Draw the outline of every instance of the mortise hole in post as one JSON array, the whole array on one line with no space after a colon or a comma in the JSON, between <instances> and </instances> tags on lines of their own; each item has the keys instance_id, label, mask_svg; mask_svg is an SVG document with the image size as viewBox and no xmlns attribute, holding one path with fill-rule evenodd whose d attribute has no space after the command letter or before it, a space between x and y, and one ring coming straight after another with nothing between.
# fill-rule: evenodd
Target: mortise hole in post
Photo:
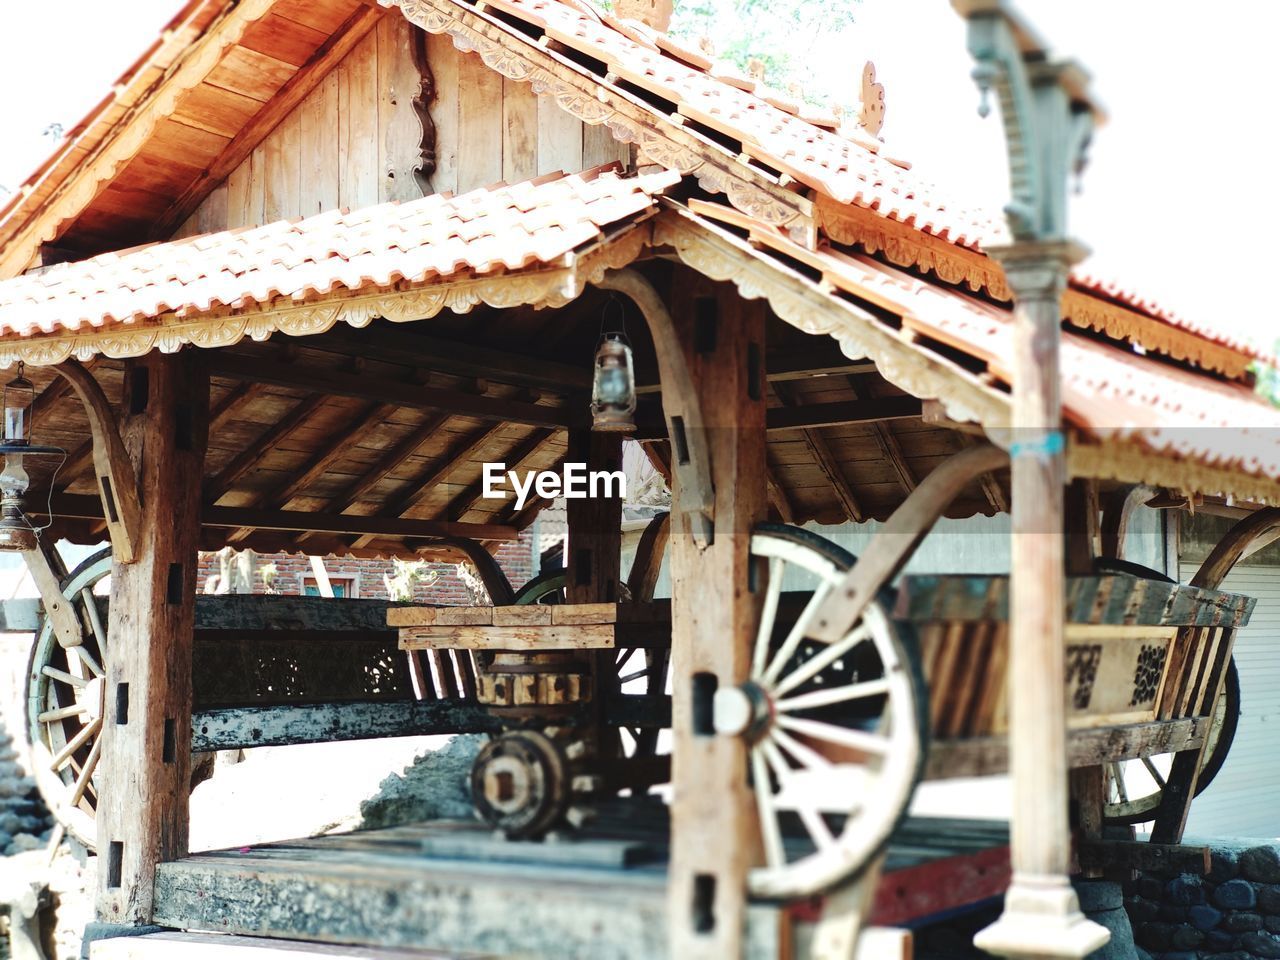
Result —
<instances>
[{"instance_id":1,"label":"mortise hole in post","mask_svg":"<svg viewBox=\"0 0 1280 960\"><path fill-rule=\"evenodd\" d=\"M718 338L718 307L716 299L711 297L700 297L694 301L694 347L696 352L700 354L707 354L715 351Z\"/></svg>"},{"instance_id":2,"label":"mortise hole in post","mask_svg":"<svg viewBox=\"0 0 1280 960\"><path fill-rule=\"evenodd\" d=\"M129 412L133 415L139 414L146 410L149 394L149 370L144 367L138 366L133 368L130 378L129 397Z\"/></svg>"},{"instance_id":3,"label":"mortise hole in post","mask_svg":"<svg viewBox=\"0 0 1280 960\"><path fill-rule=\"evenodd\" d=\"M576 586L585 586L590 584L592 580L592 551L588 547L574 551L574 580Z\"/></svg>"},{"instance_id":4,"label":"mortise hole in post","mask_svg":"<svg viewBox=\"0 0 1280 960\"><path fill-rule=\"evenodd\" d=\"M747 353L747 390L749 398L753 401L759 401L762 395L761 388L761 369L760 346L755 343L749 343Z\"/></svg>"},{"instance_id":5,"label":"mortise hole in post","mask_svg":"<svg viewBox=\"0 0 1280 960\"><path fill-rule=\"evenodd\" d=\"M714 699L718 686L718 677L712 672L697 672L692 676L692 699L693 731L696 736L714 736L714 718L713 709Z\"/></svg>"},{"instance_id":6,"label":"mortise hole in post","mask_svg":"<svg viewBox=\"0 0 1280 960\"><path fill-rule=\"evenodd\" d=\"M176 721L172 718L165 718L164 725L162 756L163 764L173 764L176 759Z\"/></svg>"},{"instance_id":7,"label":"mortise hole in post","mask_svg":"<svg viewBox=\"0 0 1280 960\"><path fill-rule=\"evenodd\" d=\"M108 846L107 867L107 888L112 889L117 889L121 887L122 881L123 842L118 841L110 841Z\"/></svg>"},{"instance_id":8,"label":"mortise hole in post","mask_svg":"<svg viewBox=\"0 0 1280 960\"><path fill-rule=\"evenodd\" d=\"M109 477L104 475L100 479L101 489L107 517L109 523L118 523L118 514L111 482Z\"/></svg>"},{"instance_id":9,"label":"mortise hole in post","mask_svg":"<svg viewBox=\"0 0 1280 960\"><path fill-rule=\"evenodd\" d=\"M754 594L758 592L764 577L765 563L764 558L752 556L748 565L748 588L750 593Z\"/></svg>"},{"instance_id":10,"label":"mortise hole in post","mask_svg":"<svg viewBox=\"0 0 1280 960\"><path fill-rule=\"evenodd\" d=\"M671 440L673 445L676 462L681 465L687 465L689 461L689 451L683 418L679 416L672 416L671 421Z\"/></svg>"},{"instance_id":11,"label":"mortise hole in post","mask_svg":"<svg viewBox=\"0 0 1280 960\"><path fill-rule=\"evenodd\" d=\"M193 424L194 420L192 407L188 404L178 404L175 410L175 445L178 450L189 451L193 449Z\"/></svg>"},{"instance_id":12,"label":"mortise hole in post","mask_svg":"<svg viewBox=\"0 0 1280 960\"><path fill-rule=\"evenodd\" d=\"M714 931L716 922L715 917L714 906L716 887L716 879L714 875L708 874L695 874L694 879L692 912L693 928L696 933L705 934Z\"/></svg>"},{"instance_id":13,"label":"mortise hole in post","mask_svg":"<svg viewBox=\"0 0 1280 960\"><path fill-rule=\"evenodd\" d=\"M117 682L115 689L115 723L120 726L127 725L128 721L129 707L129 684L126 682Z\"/></svg>"},{"instance_id":14,"label":"mortise hole in post","mask_svg":"<svg viewBox=\"0 0 1280 960\"><path fill-rule=\"evenodd\" d=\"M169 563L166 591L166 600L169 605L179 605L183 599L183 588L184 584L183 567L182 563Z\"/></svg>"}]
</instances>

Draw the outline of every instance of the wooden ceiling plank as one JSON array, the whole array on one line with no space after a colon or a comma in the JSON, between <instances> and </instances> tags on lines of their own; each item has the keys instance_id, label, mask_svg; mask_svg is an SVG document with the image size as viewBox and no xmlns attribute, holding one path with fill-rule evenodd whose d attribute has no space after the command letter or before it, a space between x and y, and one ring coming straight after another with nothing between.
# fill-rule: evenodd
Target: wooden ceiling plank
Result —
<instances>
[{"instance_id":1,"label":"wooden ceiling plank","mask_svg":"<svg viewBox=\"0 0 1280 960\"><path fill-rule=\"evenodd\" d=\"M862 522L866 516L825 439L817 428L800 429L800 431L812 459L830 485L848 518L855 522ZM785 407L795 407L797 403L791 384L772 384L775 394Z\"/></svg>"},{"instance_id":2,"label":"wooden ceiling plank","mask_svg":"<svg viewBox=\"0 0 1280 960\"><path fill-rule=\"evenodd\" d=\"M259 396L263 390L263 385L255 383L238 383L213 407L210 413L209 429L211 434L233 419L240 410Z\"/></svg>"},{"instance_id":3,"label":"wooden ceiling plank","mask_svg":"<svg viewBox=\"0 0 1280 960\"><path fill-rule=\"evenodd\" d=\"M272 425L256 440L236 457L216 476L207 483L204 495L207 503L214 504L241 478L261 462L279 442L308 420L323 404L327 398L322 394L311 394L300 401L289 414Z\"/></svg>"},{"instance_id":4,"label":"wooden ceiling plank","mask_svg":"<svg viewBox=\"0 0 1280 960\"><path fill-rule=\"evenodd\" d=\"M215 351L210 360L213 375L386 403L417 409L446 410L456 415L545 427L567 427L585 423L587 411L494 397L397 381L382 377L369 377L338 370L282 363L240 355L221 355L223 351Z\"/></svg>"},{"instance_id":5,"label":"wooden ceiling plank","mask_svg":"<svg viewBox=\"0 0 1280 960\"><path fill-rule=\"evenodd\" d=\"M772 408L767 413L766 429L771 432L799 429L812 429L835 426L874 423L895 419L919 419L922 412L921 400L908 396L809 404L788 403L782 408ZM773 383L773 387L780 400L783 396L794 397L793 388L788 383Z\"/></svg>"},{"instance_id":6,"label":"wooden ceiling plank","mask_svg":"<svg viewBox=\"0 0 1280 960\"><path fill-rule=\"evenodd\" d=\"M875 437L882 452L893 468L904 493L909 494L917 485L918 481L908 464L896 437L888 423L878 421L872 424ZM847 378L848 388L853 392L855 399L869 399L865 391L859 385L855 377L851 376Z\"/></svg>"},{"instance_id":7,"label":"wooden ceiling plank","mask_svg":"<svg viewBox=\"0 0 1280 960\"><path fill-rule=\"evenodd\" d=\"M341 28L316 50L311 60L293 74L248 124L244 126L223 151L174 203L167 214L156 225L155 236L164 237L169 235L190 216L208 194L248 157L256 146L311 93L331 70L365 37L386 12L380 8L362 6L349 16Z\"/></svg>"},{"instance_id":8,"label":"wooden ceiling plank","mask_svg":"<svg viewBox=\"0 0 1280 960\"><path fill-rule=\"evenodd\" d=\"M524 469L526 462L538 454L556 437L562 435L562 431L548 430L539 430L532 434L506 455L504 462L506 471L519 471ZM472 510L476 501L481 498L483 490L482 480L468 486L434 515L436 519L452 517L460 519Z\"/></svg>"}]
</instances>

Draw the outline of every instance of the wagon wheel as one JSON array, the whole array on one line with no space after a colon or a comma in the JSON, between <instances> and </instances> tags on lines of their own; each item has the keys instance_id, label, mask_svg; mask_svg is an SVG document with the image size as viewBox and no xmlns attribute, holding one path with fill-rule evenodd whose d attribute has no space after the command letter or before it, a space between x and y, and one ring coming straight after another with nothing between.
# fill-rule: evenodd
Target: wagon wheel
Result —
<instances>
[{"instance_id":1,"label":"wagon wheel","mask_svg":"<svg viewBox=\"0 0 1280 960\"><path fill-rule=\"evenodd\" d=\"M1106 766L1107 801L1104 808L1104 819L1107 824L1131 825L1153 821L1161 802L1173 754L1130 760L1109 762ZM1203 753L1194 796L1199 796L1211 783L1221 768L1230 749L1236 732L1240 709L1240 690L1238 672L1233 657L1214 704L1206 748Z\"/></svg>"},{"instance_id":2,"label":"wagon wheel","mask_svg":"<svg viewBox=\"0 0 1280 960\"><path fill-rule=\"evenodd\" d=\"M46 805L70 835L92 849L95 839L94 818L97 800L95 774L100 754L105 695L105 667L108 644L105 617L99 599L108 587L112 564L110 547L85 558L61 583L61 592L76 611L81 625L80 644L70 647L60 646L48 615L41 618L29 659L26 684L27 734L32 753L32 772Z\"/></svg>"},{"instance_id":3,"label":"wagon wheel","mask_svg":"<svg viewBox=\"0 0 1280 960\"><path fill-rule=\"evenodd\" d=\"M907 648L887 613L886 597L870 604L841 640L829 645L805 639L805 629L824 599L852 565L855 558L825 539L798 528L765 524L752 536L751 553L768 567L768 584L748 682L740 687L721 690L715 694L713 718L718 733L743 735L748 742L750 767L766 861L749 876L750 892L763 898L812 895L860 871L882 849L905 812L921 774L927 731L925 689L917 656ZM810 595L798 614L782 596L784 581L789 590L801 589Z\"/></svg>"}]
</instances>

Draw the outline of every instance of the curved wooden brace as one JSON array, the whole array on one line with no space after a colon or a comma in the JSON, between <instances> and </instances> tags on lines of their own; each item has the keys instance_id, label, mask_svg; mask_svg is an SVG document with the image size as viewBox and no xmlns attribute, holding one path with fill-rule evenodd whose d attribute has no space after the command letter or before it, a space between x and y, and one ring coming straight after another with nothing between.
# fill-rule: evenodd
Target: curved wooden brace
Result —
<instances>
[{"instance_id":1,"label":"curved wooden brace","mask_svg":"<svg viewBox=\"0 0 1280 960\"><path fill-rule=\"evenodd\" d=\"M116 563L132 563L135 557L135 547L141 524L141 497L133 465L121 439L114 413L101 387L89 371L76 360L70 359L53 368L71 384L83 404L88 418L91 432L94 468Z\"/></svg>"},{"instance_id":2,"label":"curved wooden brace","mask_svg":"<svg viewBox=\"0 0 1280 960\"><path fill-rule=\"evenodd\" d=\"M514 604L514 591L505 573L501 568L496 559L480 542L467 538L449 538L438 541L438 545L461 553L476 571L489 594L491 606L504 606Z\"/></svg>"},{"instance_id":3,"label":"curved wooden brace","mask_svg":"<svg viewBox=\"0 0 1280 960\"><path fill-rule=\"evenodd\" d=\"M77 647L83 642L82 625L74 609L74 602L62 594L62 582L67 572L54 546L42 538L35 549L22 552L29 574L40 595L45 614L49 619L57 642L64 648Z\"/></svg>"},{"instance_id":4,"label":"curved wooden brace","mask_svg":"<svg viewBox=\"0 0 1280 960\"><path fill-rule=\"evenodd\" d=\"M835 642L845 635L880 589L889 583L905 564L916 547L964 487L983 474L1009 466L1009 453L990 444L983 444L958 452L933 470L902 503L878 532L840 585L834 587L815 615L808 636L829 643Z\"/></svg>"},{"instance_id":5,"label":"curved wooden brace","mask_svg":"<svg viewBox=\"0 0 1280 960\"><path fill-rule=\"evenodd\" d=\"M1192 586L1217 589L1234 566L1248 553L1251 546L1260 539L1275 531L1280 530L1280 507L1262 508L1237 522L1212 550L1190 582Z\"/></svg>"},{"instance_id":6,"label":"curved wooden brace","mask_svg":"<svg viewBox=\"0 0 1280 960\"><path fill-rule=\"evenodd\" d=\"M1103 505L1101 525L1101 556L1116 559L1123 559L1124 542L1129 522L1134 510L1155 495L1155 489L1145 485L1133 485L1120 488L1108 495Z\"/></svg>"},{"instance_id":7,"label":"curved wooden brace","mask_svg":"<svg viewBox=\"0 0 1280 960\"><path fill-rule=\"evenodd\" d=\"M627 587L633 602L648 602L652 600L667 545L670 538L671 514L667 512L653 517L642 533L627 580Z\"/></svg>"},{"instance_id":8,"label":"curved wooden brace","mask_svg":"<svg viewBox=\"0 0 1280 960\"><path fill-rule=\"evenodd\" d=\"M610 270L595 286L614 291L629 297L644 316L654 345L662 388L662 401L672 449L672 469L679 479L680 492L676 501L681 511L694 514L697 521L693 525L694 536L701 547L709 542L715 514L715 500L708 443L700 404L673 319L658 292L648 280L632 268Z\"/></svg>"}]
</instances>

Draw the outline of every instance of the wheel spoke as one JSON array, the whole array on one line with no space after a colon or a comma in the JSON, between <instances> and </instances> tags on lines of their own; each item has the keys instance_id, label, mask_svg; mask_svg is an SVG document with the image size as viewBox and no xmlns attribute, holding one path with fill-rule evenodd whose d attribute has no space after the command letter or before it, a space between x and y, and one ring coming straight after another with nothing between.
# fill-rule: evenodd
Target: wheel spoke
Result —
<instances>
[{"instance_id":1,"label":"wheel spoke","mask_svg":"<svg viewBox=\"0 0 1280 960\"><path fill-rule=\"evenodd\" d=\"M777 682L774 689L775 695L779 696L795 688L810 679L847 654L860 644L871 639L871 630L865 623L855 629L843 639L833 644L801 665L789 675ZM891 665L884 664L885 672L889 672Z\"/></svg>"},{"instance_id":2,"label":"wheel spoke","mask_svg":"<svg viewBox=\"0 0 1280 960\"><path fill-rule=\"evenodd\" d=\"M797 740L775 725L770 732L770 736L775 743L798 761L802 766L813 769L826 769L834 766L830 760L811 748Z\"/></svg>"},{"instance_id":3,"label":"wheel spoke","mask_svg":"<svg viewBox=\"0 0 1280 960\"><path fill-rule=\"evenodd\" d=\"M1150 758L1144 756L1141 758L1144 765L1160 789L1164 790L1166 786L1166 782Z\"/></svg>"},{"instance_id":4,"label":"wheel spoke","mask_svg":"<svg viewBox=\"0 0 1280 960\"><path fill-rule=\"evenodd\" d=\"M774 655L767 668L761 676L765 683L772 683L785 666L804 638L808 625L831 590L832 583L824 580L815 591L794 624L780 648Z\"/></svg>"},{"instance_id":5,"label":"wheel spoke","mask_svg":"<svg viewBox=\"0 0 1280 960\"><path fill-rule=\"evenodd\" d=\"M1124 779L1123 767L1121 763L1113 761L1110 765L1112 772L1112 776L1121 803L1127 803L1129 799Z\"/></svg>"},{"instance_id":6,"label":"wheel spoke","mask_svg":"<svg viewBox=\"0 0 1280 960\"><path fill-rule=\"evenodd\" d=\"M83 797L88 787L99 758L103 741L100 737L94 744L84 766L76 780L70 800L70 806L75 806Z\"/></svg>"},{"instance_id":7,"label":"wheel spoke","mask_svg":"<svg viewBox=\"0 0 1280 960\"><path fill-rule=\"evenodd\" d=\"M764 756L759 748L751 751L751 765L763 844L768 865L775 868L785 866L785 856L780 829L772 801L772 789Z\"/></svg>"},{"instance_id":8,"label":"wheel spoke","mask_svg":"<svg viewBox=\"0 0 1280 960\"><path fill-rule=\"evenodd\" d=\"M619 684L625 684L632 681L649 675L650 671L646 666L646 668L627 674L619 678Z\"/></svg>"},{"instance_id":9,"label":"wheel spoke","mask_svg":"<svg viewBox=\"0 0 1280 960\"><path fill-rule=\"evenodd\" d=\"M822 722L785 715L779 715L776 720L777 725L799 734L859 751L882 755L887 753L891 744L890 739L884 736Z\"/></svg>"},{"instance_id":10,"label":"wheel spoke","mask_svg":"<svg viewBox=\"0 0 1280 960\"><path fill-rule=\"evenodd\" d=\"M51 666L45 665L41 671L44 676L66 683L78 688L82 688L87 686L88 681Z\"/></svg>"},{"instance_id":11,"label":"wheel spoke","mask_svg":"<svg viewBox=\"0 0 1280 960\"><path fill-rule=\"evenodd\" d=\"M53 710L45 711L37 716L37 722L50 723L56 722L84 714L88 712L87 707L78 704Z\"/></svg>"},{"instance_id":12,"label":"wheel spoke","mask_svg":"<svg viewBox=\"0 0 1280 960\"><path fill-rule=\"evenodd\" d=\"M888 679L879 679L819 690L776 701L773 705L778 712L785 712L812 709L849 701L884 695L889 692L890 685Z\"/></svg>"},{"instance_id":13,"label":"wheel spoke","mask_svg":"<svg viewBox=\"0 0 1280 960\"><path fill-rule=\"evenodd\" d=\"M87 586L81 590L81 596L90 625L97 642L99 652L104 658L108 656L107 632L102 622L91 586Z\"/></svg>"},{"instance_id":14,"label":"wheel spoke","mask_svg":"<svg viewBox=\"0 0 1280 960\"><path fill-rule=\"evenodd\" d=\"M783 578L783 562L781 558L775 557L770 559L768 567L768 585L753 654L752 675L757 677L763 674L768 656L768 652L776 619Z\"/></svg>"},{"instance_id":15,"label":"wheel spoke","mask_svg":"<svg viewBox=\"0 0 1280 960\"><path fill-rule=\"evenodd\" d=\"M796 811L819 850L825 850L835 845L836 839L818 810L812 807L805 806L800 808Z\"/></svg>"},{"instance_id":16,"label":"wheel spoke","mask_svg":"<svg viewBox=\"0 0 1280 960\"><path fill-rule=\"evenodd\" d=\"M52 759L49 768L55 772L59 772L71 759L74 754L93 736L101 729L102 722L101 718L95 718L78 732Z\"/></svg>"},{"instance_id":17,"label":"wheel spoke","mask_svg":"<svg viewBox=\"0 0 1280 960\"><path fill-rule=\"evenodd\" d=\"M101 677L105 675L105 670L81 644L72 648L92 674L96 677Z\"/></svg>"},{"instance_id":18,"label":"wheel spoke","mask_svg":"<svg viewBox=\"0 0 1280 960\"><path fill-rule=\"evenodd\" d=\"M623 666L637 652L638 648L623 648L619 650L615 660L615 666L619 668Z\"/></svg>"}]
</instances>

